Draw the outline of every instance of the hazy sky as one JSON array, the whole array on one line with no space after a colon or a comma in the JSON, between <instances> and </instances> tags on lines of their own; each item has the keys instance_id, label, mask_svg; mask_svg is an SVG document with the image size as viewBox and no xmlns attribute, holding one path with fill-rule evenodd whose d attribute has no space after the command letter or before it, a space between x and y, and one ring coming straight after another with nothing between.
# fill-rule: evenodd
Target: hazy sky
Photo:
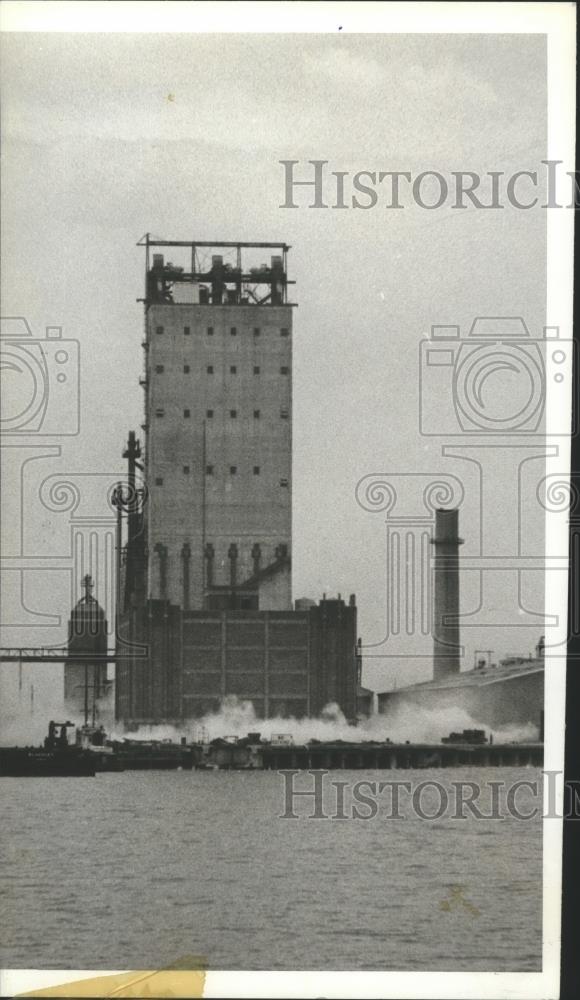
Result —
<instances>
[{"instance_id":1,"label":"hazy sky","mask_svg":"<svg viewBox=\"0 0 580 1000\"><path fill-rule=\"evenodd\" d=\"M356 483L368 473L448 472L462 478L467 492L460 517L465 552L478 534L479 500L472 468L440 454L446 439L420 436L418 417L419 342L434 324L459 324L465 332L476 315L522 315L536 336L545 320L545 213L541 211L422 210L406 198L404 211L281 209L284 192L281 159L328 159L332 170L487 171L537 169L546 151L545 38L538 35L25 35L3 37L3 315L25 315L37 336L51 323L81 343L82 424L80 437L60 440L63 455L40 462L44 475L60 471L117 473L123 469L120 454L126 432L142 423L142 336L143 252L134 245L146 231L166 239L285 241L291 244L290 276L295 279L294 354L294 597L357 593L363 644L380 644L385 632L385 515L362 511L355 501ZM476 648L527 652L544 628L493 627L493 611L502 607L508 582L500 578L486 595L491 626L464 630L467 667ZM68 616L69 595L67 574L33 573L27 578L27 602L39 611ZM430 665L375 657L366 661L364 681L378 690L430 675ZM69 526L33 517L34 498L25 503L29 544L43 553ZM58 641L64 630L6 631L4 643ZM541 612L542 576L522 580L523 603ZM515 460L511 452L502 462L491 459L489 483L499 489ZM512 546L503 535L508 510L501 498L494 519L499 554ZM462 610L478 607L478 579L464 579ZM541 550L541 524L530 500L530 525L525 530Z\"/></svg>"}]
</instances>

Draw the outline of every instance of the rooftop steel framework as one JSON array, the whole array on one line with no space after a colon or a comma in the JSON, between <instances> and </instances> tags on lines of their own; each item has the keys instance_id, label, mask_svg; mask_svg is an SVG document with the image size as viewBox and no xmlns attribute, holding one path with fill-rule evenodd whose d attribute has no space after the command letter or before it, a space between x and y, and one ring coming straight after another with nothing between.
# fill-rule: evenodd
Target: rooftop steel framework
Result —
<instances>
[{"instance_id":1,"label":"rooftop steel framework","mask_svg":"<svg viewBox=\"0 0 580 1000\"><path fill-rule=\"evenodd\" d=\"M216 289L220 289L218 303L222 304L222 291L228 286L233 289L235 301L243 301L243 295L254 301L250 304L287 304L287 286L296 283L287 278L288 251L292 248L288 244L279 242L217 241L181 241L157 239L146 233L136 245L145 247L145 273L146 303L151 300L151 276L155 275L170 284L174 282L191 283L208 283L212 288L212 303L216 302L215 295ZM165 262L160 254L151 254L151 249L173 248L190 250L188 269ZM269 264L244 269L244 251L259 249L274 251ZM198 253L200 249L210 249L216 252L212 257L211 267L203 267ZM235 250L235 264L223 264L222 250ZM259 297L256 293L257 286L269 286L269 294Z\"/></svg>"}]
</instances>

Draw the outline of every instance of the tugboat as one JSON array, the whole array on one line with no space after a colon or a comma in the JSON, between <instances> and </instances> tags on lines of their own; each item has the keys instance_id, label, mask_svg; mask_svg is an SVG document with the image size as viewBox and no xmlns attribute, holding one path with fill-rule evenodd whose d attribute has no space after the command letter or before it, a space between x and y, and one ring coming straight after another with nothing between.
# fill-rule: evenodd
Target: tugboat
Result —
<instances>
[{"instance_id":1,"label":"tugboat","mask_svg":"<svg viewBox=\"0 0 580 1000\"><path fill-rule=\"evenodd\" d=\"M0 747L0 777L94 776L96 768L94 756L83 748L68 743L67 729L75 725L68 721L63 723L51 721L43 747Z\"/></svg>"}]
</instances>

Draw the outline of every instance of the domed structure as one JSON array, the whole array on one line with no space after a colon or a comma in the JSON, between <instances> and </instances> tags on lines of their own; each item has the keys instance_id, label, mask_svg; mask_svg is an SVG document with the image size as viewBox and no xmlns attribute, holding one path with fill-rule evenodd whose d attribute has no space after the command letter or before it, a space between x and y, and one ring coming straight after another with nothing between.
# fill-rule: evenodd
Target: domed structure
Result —
<instances>
[{"instance_id":1,"label":"domed structure","mask_svg":"<svg viewBox=\"0 0 580 1000\"><path fill-rule=\"evenodd\" d=\"M108 626L104 611L92 595L93 583L90 576L86 575L83 579L84 594L72 610L68 625L68 648L69 658L66 662L64 672L65 702L68 712L84 716L85 723L98 716L98 702L108 693L107 668L106 658ZM102 655L103 661L98 661Z\"/></svg>"}]
</instances>

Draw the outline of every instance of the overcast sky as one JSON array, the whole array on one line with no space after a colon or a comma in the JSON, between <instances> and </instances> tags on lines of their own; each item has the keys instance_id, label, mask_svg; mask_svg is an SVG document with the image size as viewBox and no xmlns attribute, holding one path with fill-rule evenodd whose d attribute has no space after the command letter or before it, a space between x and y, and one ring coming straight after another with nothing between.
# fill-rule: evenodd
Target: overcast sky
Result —
<instances>
[{"instance_id":1,"label":"overcast sky","mask_svg":"<svg viewBox=\"0 0 580 1000\"><path fill-rule=\"evenodd\" d=\"M134 245L146 231L167 239L285 241L291 244L290 275L295 280L294 351L294 597L357 593L361 637L378 655L385 632L385 515L362 511L355 501L356 483L369 472L447 472L463 478L466 494L460 517L465 552L479 535L477 482L467 466L441 454L446 439L419 435L418 346L433 324L459 324L465 333L476 315L522 315L536 336L546 322L545 309L545 213L541 211L422 210L405 198L405 210L283 210L283 159L328 159L333 170L486 171L537 169L546 152L546 40L540 35L204 35L26 35L3 37L3 315L25 315L37 336L51 323L81 343L82 424L80 437L61 440L62 455L42 461L43 472L122 471L121 451L126 432L142 423L142 335L143 253ZM487 593L489 626L463 630L468 667L475 648L529 652L543 628L493 626L493 614L508 603L505 578ZM379 690L430 676L431 664L375 656L366 660L364 682ZM34 573L27 581L27 600L37 611L68 616L69 595L67 574ZM26 502L28 545L46 553L47 539L67 538L50 520L33 518L34 499ZM7 632L3 643L59 641L66 629ZM541 613L543 580L530 574L522 583L522 602ZM514 459L512 452L501 462L493 458L486 474L499 490ZM503 533L509 519L500 504L494 515L498 554L512 549ZM463 580L462 611L478 606L478 579ZM530 524L525 530L541 550L541 527L530 500Z\"/></svg>"}]
</instances>

